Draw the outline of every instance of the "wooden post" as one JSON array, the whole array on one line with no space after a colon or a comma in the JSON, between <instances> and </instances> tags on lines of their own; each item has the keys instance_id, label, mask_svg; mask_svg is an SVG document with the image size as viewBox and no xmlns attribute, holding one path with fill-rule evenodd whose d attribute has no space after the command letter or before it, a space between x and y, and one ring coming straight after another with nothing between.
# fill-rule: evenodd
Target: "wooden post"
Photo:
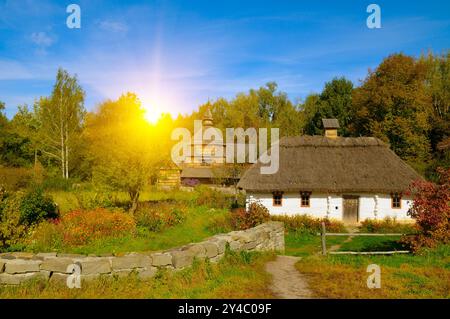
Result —
<instances>
[{"instance_id":1,"label":"wooden post","mask_svg":"<svg viewBox=\"0 0 450 319\"><path fill-rule=\"evenodd\" d=\"M326 255L327 254L326 247L326 231L325 222L322 222L322 230L321 235L322 251L322 255Z\"/></svg>"}]
</instances>

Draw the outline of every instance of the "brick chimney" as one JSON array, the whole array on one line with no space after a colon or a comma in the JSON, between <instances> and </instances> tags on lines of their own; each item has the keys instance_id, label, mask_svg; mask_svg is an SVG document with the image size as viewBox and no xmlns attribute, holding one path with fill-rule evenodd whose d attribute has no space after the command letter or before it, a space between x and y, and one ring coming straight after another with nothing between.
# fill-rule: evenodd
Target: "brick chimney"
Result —
<instances>
[{"instance_id":1,"label":"brick chimney","mask_svg":"<svg viewBox=\"0 0 450 319\"><path fill-rule=\"evenodd\" d=\"M339 123L337 119L322 119L322 122L324 127L325 133L325 137L332 138L337 138L338 136L338 132L336 131L340 128Z\"/></svg>"}]
</instances>

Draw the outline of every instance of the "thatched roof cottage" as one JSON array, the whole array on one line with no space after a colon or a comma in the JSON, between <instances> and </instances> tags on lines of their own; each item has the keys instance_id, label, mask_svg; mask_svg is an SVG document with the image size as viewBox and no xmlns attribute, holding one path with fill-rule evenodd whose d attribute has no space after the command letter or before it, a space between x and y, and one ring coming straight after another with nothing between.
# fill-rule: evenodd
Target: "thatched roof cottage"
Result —
<instances>
[{"instance_id":1,"label":"thatched roof cottage","mask_svg":"<svg viewBox=\"0 0 450 319\"><path fill-rule=\"evenodd\" d=\"M385 143L373 137L346 138L337 136L337 121L324 120L325 136L308 136L288 137L280 140L280 160L278 173L270 175L260 174L259 163L253 165L243 176L238 186L246 191L248 202L258 200L269 209L271 214L306 214L318 217L326 217L338 219L350 223L355 223L368 218L383 218L387 216L395 217L399 220L410 218L406 214L411 204L411 198L405 196L404 192L412 181L422 177L398 157Z\"/></svg>"}]
</instances>

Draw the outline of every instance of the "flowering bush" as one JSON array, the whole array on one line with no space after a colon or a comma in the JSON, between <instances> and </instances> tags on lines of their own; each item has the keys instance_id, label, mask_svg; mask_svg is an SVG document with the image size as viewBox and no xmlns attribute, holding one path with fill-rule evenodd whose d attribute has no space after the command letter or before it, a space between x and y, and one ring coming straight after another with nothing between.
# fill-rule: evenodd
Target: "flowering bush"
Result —
<instances>
[{"instance_id":1,"label":"flowering bush","mask_svg":"<svg viewBox=\"0 0 450 319\"><path fill-rule=\"evenodd\" d=\"M267 208L258 202L254 202L249 205L248 210L246 210L243 208L238 208L233 210L231 219L232 229L246 229L254 227L267 221L271 218Z\"/></svg>"},{"instance_id":2,"label":"flowering bush","mask_svg":"<svg viewBox=\"0 0 450 319\"><path fill-rule=\"evenodd\" d=\"M408 224L402 223L397 222L395 218L386 217L382 220L367 219L361 222L360 230L361 232L376 233L401 233L408 234L415 233L417 229L416 229L415 225Z\"/></svg>"},{"instance_id":3,"label":"flowering bush","mask_svg":"<svg viewBox=\"0 0 450 319\"><path fill-rule=\"evenodd\" d=\"M152 231L160 231L164 228L174 226L181 223L185 220L187 212L187 208L183 205L166 202L150 203L151 202L140 205L140 206L134 215L137 225L144 227Z\"/></svg>"},{"instance_id":4,"label":"flowering bush","mask_svg":"<svg viewBox=\"0 0 450 319\"><path fill-rule=\"evenodd\" d=\"M272 220L284 222L286 230L290 232L297 232L302 233L315 234L322 231L322 222L325 222L327 232L346 232L345 226L341 221L333 220L326 218L316 218L306 215L296 215L292 216L282 215L272 216L271 218Z\"/></svg>"},{"instance_id":5,"label":"flowering bush","mask_svg":"<svg viewBox=\"0 0 450 319\"><path fill-rule=\"evenodd\" d=\"M136 225L133 217L125 213L118 211L109 211L105 209L94 209L96 210L86 211L77 210L63 215L59 223L62 231L64 243L68 245L81 245L86 244L91 241L107 237L112 237L134 233Z\"/></svg>"},{"instance_id":6,"label":"flowering bush","mask_svg":"<svg viewBox=\"0 0 450 319\"><path fill-rule=\"evenodd\" d=\"M435 184L431 182L418 180L412 183L409 189L408 193L414 196L413 204L408 213L411 217L415 219L419 232L420 233L412 237L405 238L404 240L415 252L423 247L433 247L440 243L448 243L450 240L450 169L437 169L440 176L439 184Z\"/></svg>"}]
</instances>

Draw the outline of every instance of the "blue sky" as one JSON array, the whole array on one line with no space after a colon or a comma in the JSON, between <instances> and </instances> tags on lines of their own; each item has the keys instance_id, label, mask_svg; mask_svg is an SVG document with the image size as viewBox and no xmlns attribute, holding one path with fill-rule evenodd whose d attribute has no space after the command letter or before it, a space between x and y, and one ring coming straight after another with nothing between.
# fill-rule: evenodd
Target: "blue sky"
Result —
<instances>
[{"instance_id":1,"label":"blue sky","mask_svg":"<svg viewBox=\"0 0 450 319\"><path fill-rule=\"evenodd\" d=\"M246 1L220 0L198 1L161 1L73 0L69 1L29 0L0 0L0 101L6 102L7 114L11 118L19 105L25 103L32 105L36 98L50 94L58 66L77 75L86 93L86 106L90 111L100 102L108 98L114 99L128 91L137 92L145 107L155 112L188 113L202 103L221 96L232 97L237 93L258 87L269 81L276 81L282 91L287 92L293 101L304 98L308 93L320 92L325 82L336 76L345 76L357 83L387 55L397 52L418 55L429 50L440 52L450 48L450 1L381 1L377 0L319 1ZM369 29L366 25L366 8L372 2L381 6L382 29ZM73 2L81 6L81 29L68 29L66 25L66 7Z\"/></svg>"}]
</instances>

